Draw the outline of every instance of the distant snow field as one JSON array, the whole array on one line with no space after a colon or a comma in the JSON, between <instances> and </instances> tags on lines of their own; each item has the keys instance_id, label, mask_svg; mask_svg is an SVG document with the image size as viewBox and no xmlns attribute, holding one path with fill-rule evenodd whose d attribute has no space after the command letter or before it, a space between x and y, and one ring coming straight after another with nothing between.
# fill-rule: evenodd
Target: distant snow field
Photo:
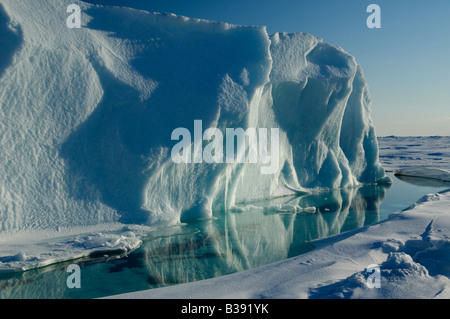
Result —
<instances>
[{"instance_id":1,"label":"distant snow field","mask_svg":"<svg viewBox=\"0 0 450 319\"><path fill-rule=\"evenodd\" d=\"M450 169L450 137L433 136L427 137L405 137L390 136L386 137L378 137L379 145L379 156L380 162L386 171L393 172L403 168L418 167L424 167L447 170Z\"/></svg>"}]
</instances>

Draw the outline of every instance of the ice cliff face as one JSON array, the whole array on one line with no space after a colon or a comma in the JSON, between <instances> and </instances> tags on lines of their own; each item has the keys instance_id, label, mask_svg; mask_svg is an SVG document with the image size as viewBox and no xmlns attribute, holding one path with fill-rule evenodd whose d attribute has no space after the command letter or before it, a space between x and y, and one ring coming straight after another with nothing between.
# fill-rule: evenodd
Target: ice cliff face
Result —
<instances>
[{"instance_id":1,"label":"ice cliff face","mask_svg":"<svg viewBox=\"0 0 450 319\"><path fill-rule=\"evenodd\" d=\"M0 71L0 146L0 230L7 231L90 225L118 221L129 223L154 224L209 217L217 210L227 209L239 202L292 194L318 188L352 187L362 183L387 182L384 172L378 162L378 147L370 117L370 101L367 84L354 58L342 50L308 34L275 34L269 37L264 27L247 27L127 9L92 6L77 1L82 10L82 29L68 29L66 7L75 1L3 0L0 13L0 41L2 45ZM261 174L261 167L268 164L238 163L174 163L170 154L175 141L171 140L171 132L180 126L194 132L194 120L201 120L204 128L215 127L225 132L226 128L279 128L279 164L274 174Z\"/></svg>"}]
</instances>

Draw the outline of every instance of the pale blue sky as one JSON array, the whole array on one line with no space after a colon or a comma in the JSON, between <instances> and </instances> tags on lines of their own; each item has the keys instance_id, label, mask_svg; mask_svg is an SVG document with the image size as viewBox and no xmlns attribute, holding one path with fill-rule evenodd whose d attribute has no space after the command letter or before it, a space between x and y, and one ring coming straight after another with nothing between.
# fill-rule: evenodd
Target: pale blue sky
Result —
<instances>
[{"instance_id":1,"label":"pale blue sky","mask_svg":"<svg viewBox=\"0 0 450 319\"><path fill-rule=\"evenodd\" d=\"M269 33L280 32L308 32L342 48L353 55L362 67L370 88L372 100L372 116L378 136L393 135L450 135L450 0L369 0L341 0L337 1L311 0L186 0L90 0L86 2L104 4L121 5L159 12L170 12L191 17L247 25L265 25ZM369 29L366 24L366 20L369 15L366 11L367 6L372 3L378 4L381 9L381 29Z\"/></svg>"}]
</instances>

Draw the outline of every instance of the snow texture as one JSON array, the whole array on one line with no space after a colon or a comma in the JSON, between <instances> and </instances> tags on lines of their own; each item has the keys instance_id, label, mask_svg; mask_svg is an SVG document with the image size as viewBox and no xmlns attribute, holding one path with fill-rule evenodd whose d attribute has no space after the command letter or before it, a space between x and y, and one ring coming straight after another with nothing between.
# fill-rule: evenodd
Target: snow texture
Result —
<instances>
[{"instance_id":1,"label":"snow texture","mask_svg":"<svg viewBox=\"0 0 450 319\"><path fill-rule=\"evenodd\" d=\"M9 245L7 234L40 231L58 237L56 229L83 229L120 223L154 226L212 217L216 211L232 208L237 203L323 188L353 187L362 183L390 182L378 160L378 144L370 117L370 96L361 69L350 54L311 35L277 33L269 37L264 27L249 27L122 8L95 6L76 1L3 0L0 6L1 52L0 77L0 142L2 155L0 159L0 227L5 245ZM195 119L202 120L204 128L280 128L279 168L274 174L262 175L259 170L267 164L232 164L208 163L176 164L170 159L171 132L180 126L191 130ZM68 14L65 9L73 2L81 6L82 29L70 29L65 24ZM2 257L1 262L29 260L28 254L18 252ZM99 246L109 245L111 238L98 234L92 235L105 240Z\"/></svg>"}]
</instances>

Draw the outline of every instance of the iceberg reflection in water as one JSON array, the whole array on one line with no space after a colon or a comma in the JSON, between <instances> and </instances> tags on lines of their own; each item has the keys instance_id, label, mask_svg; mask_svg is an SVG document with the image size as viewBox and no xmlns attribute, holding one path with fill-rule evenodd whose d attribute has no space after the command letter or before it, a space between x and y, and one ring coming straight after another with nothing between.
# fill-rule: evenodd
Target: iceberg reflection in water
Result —
<instances>
[{"instance_id":1,"label":"iceberg reflection in water","mask_svg":"<svg viewBox=\"0 0 450 319\"><path fill-rule=\"evenodd\" d=\"M230 211L215 212L215 218L162 228L146 234L140 247L126 256L103 256L96 258L81 259L15 274L0 274L0 298L93 298L200 280L253 268L278 261L304 253L315 248L309 242L315 239L336 234L377 222L385 217L386 212L380 214L380 206L389 185L376 186L372 185L358 188L342 189L297 197L283 197L272 200L242 204ZM67 266L72 263L80 264L81 272L81 289L70 289L66 286Z\"/></svg>"},{"instance_id":2,"label":"iceberg reflection in water","mask_svg":"<svg viewBox=\"0 0 450 319\"><path fill-rule=\"evenodd\" d=\"M301 254L313 249L309 242L315 239L337 234L379 221L379 207L385 195L388 185L383 185L328 191L300 197L285 197L265 202L261 202L240 206L242 212L218 213L216 219L195 222L166 229L167 234L155 233L147 238L140 249L144 265L148 272L148 281L150 285L161 286L194 281L227 274L257 267Z\"/></svg>"}]
</instances>

